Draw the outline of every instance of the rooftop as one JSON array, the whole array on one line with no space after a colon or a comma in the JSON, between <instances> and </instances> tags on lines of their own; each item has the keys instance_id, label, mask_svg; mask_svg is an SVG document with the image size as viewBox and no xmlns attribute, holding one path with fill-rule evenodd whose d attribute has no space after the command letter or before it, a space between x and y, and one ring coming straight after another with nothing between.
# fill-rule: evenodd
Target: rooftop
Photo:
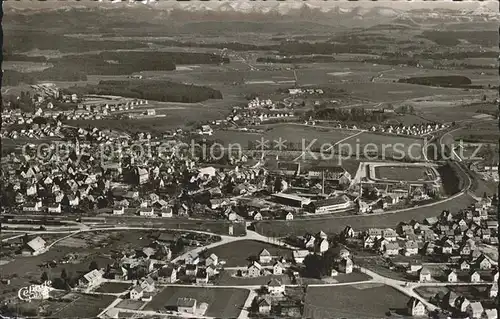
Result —
<instances>
[{"instance_id":1,"label":"rooftop","mask_svg":"<svg viewBox=\"0 0 500 319\"><path fill-rule=\"evenodd\" d=\"M177 302L177 306L180 307L195 307L196 303L196 299L190 298L178 298Z\"/></svg>"}]
</instances>

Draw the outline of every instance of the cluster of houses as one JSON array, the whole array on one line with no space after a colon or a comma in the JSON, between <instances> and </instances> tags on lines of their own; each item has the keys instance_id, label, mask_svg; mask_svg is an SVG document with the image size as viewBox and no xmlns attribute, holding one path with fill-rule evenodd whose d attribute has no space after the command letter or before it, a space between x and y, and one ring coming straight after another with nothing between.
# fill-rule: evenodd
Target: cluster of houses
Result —
<instances>
[{"instance_id":1,"label":"cluster of houses","mask_svg":"<svg viewBox=\"0 0 500 319\"><path fill-rule=\"evenodd\" d=\"M360 129L355 125L351 125L343 123L336 123L336 124L331 126L331 127L337 129L352 130L356 130ZM308 120L304 121L304 124L314 126L319 123L311 117Z\"/></svg>"},{"instance_id":2,"label":"cluster of houses","mask_svg":"<svg viewBox=\"0 0 500 319\"><path fill-rule=\"evenodd\" d=\"M184 172L188 171L193 176L187 183L187 195L208 194L210 198L210 207L204 207L213 210L220 210L220 214L230 219L236 216L225 209L232 197L248 194L268 186L265 181L268 171L262 162L255 167L248 165L243 166L245 159L219 168L210 167L201 167L197 161L179 152L165 155L165 144L151 139L151 134L139 134L132 140L96 129L64 129L65 135L76 142L67 141L62 150L55 144L42 150L42 154L36 154L37 149L30 149L33 156L22 156L12 153L2 159L7 193L12 197L11 205L19 207L28 212L45 211L56 214L75 208L112 208L112 213L118 215L125 214L129 208L135 208L134 212L142 216L154 216L171 217L173 213L185 217L195 208L177 200L174 204L171 197L163 191L170 186L175 185L180 189L179 180L183 180ZM138 160L133 152L134 143L146 143L150 145L150 154ZM109 154L103 154L102 149L91 140L104 143ZM224 195L222 191L229 183L235 186ZM142 191L146 187L154 189L158 192ZM177 141L172 141L172 149L177 145Z\"/></svg>"},{"instance_id":3,"label":"cluster of houses","mask_svg":"<svg viewBox=\"0 0 500 319\"><path fill-rule=\"evenodd\" d=\"M291 108L274 108L270 109L254 108L244 109L234 108L232 114L228 116L227 120L234 123L241 125L257 125L267 121L274 121L293 120L297 118L294 113L294 110Z\"/></svg>"},{"instance_id":4,"label":"cluster of houses","mask_svg":"<svg viewBox=\"0 0 500 319\"><path fill-rule=\"evenodd\" d=\"M497 313L497 309L487 305L483 307L483 303L479 301L472 301L460 294L458 294L451 290L446 293L441 292L432 298L434 303L440 306L440 308L452 314L453 318L489 319L496 319L498 315ZM488 298L496 298L496 293L492 297L491 288ZM494 286L497 292L498 290L498 285L495 281ZM481 298L480 291L476 297Z\"/></svg>"},{"instance_id":5,"label":"cluster of houses","mask_svg":"<svg viewBox=\"0 0 500 319\"><path fill-rule=\"evenodd\" d=\"M396 230L389 228L383 229L371 228L359 235L364 248L376 251L387 257L404 256L408 257L415 256L425 256L434 257L454 265L446 274L444 280L448 282L455 282L459 279L471 282L480 282L484 280L490 280L492 276L499 276L491 273L491 270L496 263L480 251L478 245L482 243L494 245L498 245L497 233L498 221L492 219L488 213L491 209L491 199L484 198L468 208L454 215L447 211L443 211L439 217L426 218L422 223L414 220L409 223L400 223ZM410 272L418 271L419 281L433 281L431 272L419 263L410 265Z\"/></svg>"},{"instance_id":6,"label":"cluster of houses","mask_svg":"<svg viewBox=\"0 0 500 319\"><path fill-rule=\"evenodd\" d=\"M59 89L55 84L51 83L44 83L40 84L31 85L31 87L36 93L33 99L38 103L42 103L51 98L55 99L70 100L77 100L76 94L70 96L66 95L62 95Z\"/></svg>"},{"instance_id":7,"label":"cluster of houses","mask_svg":"<svg viewBox=\"0 0 500 319\"><path fill-rule=\"evenodd\" d=\"M83 291L90 292L106 281L134 281L135 285L129 292L129 298L135 300L150 301L156 291L157 285L177 283L182 276L183 280L200 284L208 284L209 279L218 273L220 266L218 257L214 254L209 255L201 261L200 256L196 255L190 256L185 260L184 264L171 262L174 252L172 246L181 240L187 245L192 245L196 246L205 245L211 242L211 236L202 234L194 234L190 235L162 232L147 246L126 252L121 252L121 257L116 257L115 262L102 269L94 269L82 276L75 288Z\"/></svg>"},{"instance_id":8,"label":"cluster of houses","mask_svg":"<svg viewBox=\"0 0 500 319\"><path fill-rule=\"evenodd\" d=\"M293 89L288 89L288 93L291 95L304 95L306 94L311 95L316 94L320 95L324 93L325 92L321 89L315 89L295 88L291 88Z\"/></svg>"},{"instance_id":9,"label":"cluster of houses","mask_svg":"<svg viewBox=\"0 0 500 319\"><path fill-rule=\"evenodd\" d=\"M261 108L272 108L274 107L274 103L269 99L261 100L257 97L248 102L247 105L248 109Z\"/></svg>"},{"instance_id":10,"label":"cluster of houses","mask_svg":"<svg viewBox=\"0 0 500 319\"><path fill-rule=\"evenodd\" d=\"M155 292L155 281L150 277L148 277L140 281L130 290L129 294L129 298L132 300L151 301L152 298Z\"/></svg>"},{"instance_id":11,"label":"cluster of houses","mask_svg":"<svg viewBox=\"0 0 500 319\"><path fill-rule=\"evenodd\" d=\"M354 265L350 251L344 245L337 245L334 247L325 232L321 231L314 235L307 233L303 236L296 237L296 244L303 249L295 250L292 253L295 264L300 265L309 254L323 254L332 249L335 255L335 265L331 272L331 276L337 276L339 272L346 274L353 273ZM353 232L352 228L347 228L347 232Z\"/></svg>"},{"instance_id":12,"label":"cluster of houses","mask_svg":"<svg viewBox=\"0 0 500 319\"><path fill-rule=\"evenodd\" d=\"M257 260L252 261L247 267L245 271L240 274L245 277L256 277L272 275L282 275L286 269L285 267L289 265L283 257L279 256L273 256L267 249L263 249L257 256Z\"/></svg>"},{"instance_id":13,"label":"cluster of houses","mask_svg":"<svg viewBox=\"0 0 500 319\"><path fill-rule=\"evenodd\" d=\"M397 126L390 125L386 126L371 126L370 131L374 132L378 132L382 133L399 135L420 136L433 133L445 129L449 126L445 124L423 124L405 125L401 124Z\"/></svg>"},{"instance_id":14,"label":"cluster of houses","mask_svg":"<svg viewBox=\"0 0 500 319\"><path fill-rule=\"evenodd\" d=\"M190 255L184 260L184 264L173 264L162 267L158 272L158 282L164 284L176 282L180 278L179 275L183 274L183 280L186 282L192 282L198 285L205 285L209 284L209 281L219 274L221 266L218 256L214 254L204 257L197 254Z\"/></svg>"},{"instance_id":15,"label":"cluster of houses","mask_svg":"<svg viewBox=\"0 0 500 319\"><path fill-rule=\"evenodd\" d=\"M285 286L277 279L271 279L267 284L263 286L264 290L261 294L254 299L252 312L262 316L263 315L270 315L271 313L279 316L290 317L300 317L303 311L303 305L299 302L295 302L286 296L286 291Z\"/></svg>"},{"instance_id":16,"label":"cluster of houses","mask_svg":"<svg viewBox=\"0 0 500 319\"><path fill-rule=\"evenodd\" d=\"M439 183L424 183L427 185L419 185L384 182L386 183L372 182L368 183L366 178L362 178L362 184L359 188L359 194L360 196L357 201L358 213L362 214L371 213L378 213L390 208L404 201L419 202L427 200L439 195Z\"/></svg>"},{"instance_id":17,"label":"cluster of houses","mask_svg":"<svg viewBox=\"0 0 500 319\"><path fill-rule=\"evenodd\" d=\"M148 100L122 98L115 100L104 99L99 97L88 96L80 97L75 94L68 95L64 94L61 95L57 89L43 86L44 91L48 90L50 94L35 94L32 99L32 103L34 107L34 112L23 112L20 110L14 110L7 108L2 111L2 119L4 125L17 124L31 124L34 118L39 117L49 119L56 119L56 118L69 120L84 119L101 119L114 113L132 110L136 107L144 106L148 104ZM54 103L56 100L67 104L71 103L72 105L76 104L75 108L71 110L54 110ZM85 101L78 103L81 100Z\"/></svg>"},{"instance_id":18,"label":"cluster of houses","mask_svg":"<svg viewBox=\"0 0 500 319\"><path fill-rule=\"evenodd\" d=\"M77 106L77 110L85 110L94 113L98 113L106 115L110 112L122 111L133 110L137 106L147 105L149 101L140 99L133 99L121 98L118 100L107 100L100 98L92 100L92 95L88 97L83 97L87 100L83 103L79 103Z\"/></svg>"},{"instance_id":19,"label":"cluster of houses","mask_svg":"<svg viewBox=\"0 0 500 319\"><path fill-rule=\"evenodd\" d=\"M28 125L23 128L10 128L5 130L0 133L0 137L3 138L17 139L22 137L25 138L38 139L48 137L62 138L63 136L61 129L61 122L57 121L55 124L47 123L38 124L33 122L31 118L25 122Z\"/></svg>"}]
</instances>

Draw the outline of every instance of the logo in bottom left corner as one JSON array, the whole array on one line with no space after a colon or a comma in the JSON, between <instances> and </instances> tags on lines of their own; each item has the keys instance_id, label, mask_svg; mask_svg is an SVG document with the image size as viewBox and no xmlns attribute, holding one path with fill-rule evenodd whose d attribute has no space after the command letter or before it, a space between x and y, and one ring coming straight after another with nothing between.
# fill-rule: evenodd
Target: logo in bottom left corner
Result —
<instances>
[{"instance_id":1,"label":"logo in bottom left corner","mask_svg":"<svg viewBox=\"0 0 500 319\"><path fill-rule=\"evenodd\" d=\"M40 285L31 285L27 287L22 287L18 292L18 298L23 301L27 301L30 302L31 300L38 299L44 299L48 298L49 292L49 288L51 284L51 281L47 281Z\"/></svg>"}]
</instances>

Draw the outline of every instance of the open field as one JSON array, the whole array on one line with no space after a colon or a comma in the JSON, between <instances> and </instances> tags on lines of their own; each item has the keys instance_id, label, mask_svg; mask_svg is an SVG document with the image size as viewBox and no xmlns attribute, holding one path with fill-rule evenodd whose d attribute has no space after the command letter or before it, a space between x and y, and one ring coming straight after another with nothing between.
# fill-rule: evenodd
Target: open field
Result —
<instances>
[{"instance_id":1,"label":"open field","mask_svg":"<svg viewBox=\"0 0 500 319\"><path fill-rule=\"evenodd\" d=\"M26 72L26 73L33 72L38 72L51 67L53 66L51 63L41 62L17 61L4 61L3 65L2 66L4 70L12 70L23 73Z\"/></svg>"},{"instance_id":2,"label":"open field","mask_svg":"<svg viewBox=\"0 0 500 319\"><path fill-rule=\"evenodd\" d=\"M95 292L112 293L121 293L127 290L127 289L132 285L127 283L113 282L106 282L102 284L98 287L98 288L94 290Z\"/></svg>"},{"instance_id":3,"label":"open field","mask_svg":"<svg viewBox=\"0 0 500 319\"><path fill-rule=\"evenodd\" d=\"M338 318L342 317L351 319L364 318L384 318L389 310L395 311L401 314L406 308L406 304L409 298L396 290L388 286L375 284L358 285L334 287L311 287L307 289L304 311L304 316L312 319L329 318L333 313Z\"/></svg>"},{"instance_id":4,"label":"open field","mask_svg":"<svg viewBox=\"0 0 500 319\"><path fill-rule=\"evenodd\" d=\"M213 248L207 251L208 254L214 253L222 260L226 261L225 267L248 266L250 258L256 258L262 249L267 249L272 256L280 256L291 260L292 254L291 250L267 243L250 240L242 240L222 245Z\"/></svg>"},{"instance_id":5,"label":"open field","mask_svg":"<svg viewBox=\"0 0 500 319\"><path fill-rule=\"evenodd\" d=\"M226 117L229 113L229 109L198 106L170 108L164 108L158 111L158 114L165 114L166 117L135 119L122 119L118 120L114 119L88 120L71 120L65 121L66 124L78 127L87 127L90 125L102 129L115 129L130 133L147 131L160 133L181 127L185 125L189 126L197 123L216 120Z\"/></svg>"},{"instance_id":6,"label":"open field","mask_svg":"<svg viewBox=\"0 0 500 319\"><path fill-rule=\"evenodd\" d=\"M78 238L69 237L69 238L64 239L56 243L55 246L67 247L82 248L87 246L87 244L85 240Z\"/></svg>"},{"instance_id":7,"label":"open field","mask_svg":"<svg viewBox=\"0 0 500 319\"><path fill-rule=\"evenodd\" d=\"M342 83L335 86L351 93L355 97L369 101L378 102L398 102L412 99L441 94L444 95L459 95L463 92L461 89L445 88L439 88L402 83L366 82L368 83Z\"/></svg>"},{"instance_id":8,"label":"open field","mask_svg":"<svg viewBox=\"0 0 500 319\"><path fill-rule=\"evenodd\" d=\"M48 304L51 311L50 317L55 318L72 318L76 317L81 318L94 318L112 302L116 298L113 296L107 296L101 295L97 296L91 295L77 295L75 300L67 302L53 302L49 301Z\"/></svg>"},{"instance_id":9,"label":"open field","mask_svg":"<svg viewBox=\"0 0 500 319\"><path fill-rule=\"evenodd\" d=\"M301 125L293 124L278 124L263 133L251 133L232 131L216 131L210 139L222 141L225 144L240 144L243 150L248 147L249 142L254 144L262 138L269 141L269 148L275 147L274 142L280 139L296 144L297 151L302 149L302 142L306 146L314 140L317 139L313 147L317 146L318 147L325 143L333 144L358 132L357 131L336 129L323 129Z\"/></svg>"},{"instance_id":10,"label":"open field","mask_svg":"<svg viewBox=\"0 0 500 319\"><path fill-rule=\"evenodd\" d=\"M401 157L401 153L405 156L418 160L423 159L422 150L424 140L419 138L390 135L378 134L367 132L363 132L362 134L344 141L338 146L340 150L344 149L348 150L348 147L341 148L341 145L351 145L354 155L361 157L374 151L384 158Z\"/></svg>"},{"instance_id":11,"label":"open field","mask_svg":"<svg viewBox=\"0 0 500 319\"><path fill-rule=\"evenodd\" d=\"M322 279L322 282L335 283L339 283L356 282L363 281L371 279L371 277L361 272L354 270L352 273L346 274L339 272L337 276L333 277L327 277ZM311 278L302 278L305 282Z\"/></svg>"},{"instance_id":12,"label":"open field","mask_svg":"<svg viewBox=\"0 0 500 319\"><path fill-rule=\"evenodd\" d=\"M422 158L422 150L423 140L419 138L379 134L368 132L361 132L356 130L332 129L321 127L314 127L297 124L290 123L286 124L278 124L274 125L268 130L262 133L256 133L232 131L216 131L209 139L218 141L224 145L232 144L233 149L236 145L240 145L242 149L246 149L251 142L254 147L261 138L268 141L266 149L275 149L277 141L281 138L286 143L284 150L289 150L289 143L293 143L294 150L304 150L308 146L313 150L320 150L323 144L323 151L326 158L332 157L332 152L330 146L334 145L333 152L336 153L350 154L355 158L362 158L369 155L370 152L378 151L378 154L389 158L395 156L401 157L401 153L416 159Z\"/></svg>"},{"instance_id":13,"label":"open field","mask_svg":"<svg viewBox=\"0 0 500 319\"><path fill-rule=\"evenodd\" d=\"M159 293L145 306L145 310L163 310L166 308L176 308L177 299L185 297L197 299L197 308L200 303L207 303L208 307L205 315L212 317L227 318L235 318L239 315L248 295L248 291L243 289L223 288L211 288L170 286L165 288Z\"/></svg>"},{"instance_id":14,"label":"open field","mask_svg":"<svg viewBox=\"0 0 500 319\"><path fill-rule=\"evenodd\" d=\"M473 124L467 127L461 129L453 133L453 135L457 141L472 142L495 143L497 144L500 138L500 133L498 129L498 120L493 120L491 121L485 121Z\"/></svg>"},{"instance_id":15,"label":"open field","mask_svg":"<svg viewBox=\"0 0 500 319\"><path fill-rule=\"evenodd\" d=\"M449 201L437 204L431 207L422 207L400 212L378 215L356 216L357 215L349 216L329 217L306 220L280 221L263 221L255 223L256 232L272 236L302 235L307 232L314 233L322 230L327 233L338 233L349 225L356 230L366 229L370 227L378 227L382 228L391 227L396 227L399 222L404 221L410 221L411 219L422 220L429 217L438 216L442 210L449 210L454 213L475 202L469 195L463 195Z\"/></svg>"},{"instance_id":16,"label":"open field","mask_svg":"<svg viewBox=\"0 0 500 319\"><path fill-rule=\"evenodd\" d=\"M121 301L115 308L120 308L130 310L137 310L144 305L145 302L138 300L125 299Z\"/></svg>"}]
</instances>

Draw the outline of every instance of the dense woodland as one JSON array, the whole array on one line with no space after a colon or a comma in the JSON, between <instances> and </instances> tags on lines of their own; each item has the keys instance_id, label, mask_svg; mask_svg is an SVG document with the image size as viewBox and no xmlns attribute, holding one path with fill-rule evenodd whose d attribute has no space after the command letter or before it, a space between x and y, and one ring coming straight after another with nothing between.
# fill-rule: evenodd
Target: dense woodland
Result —
<instances>
[{"instance_id":1,"label":"dense woodland","mask_svg":"<svg viewBox=\"0 0 500 319\"><path fill-rule=\"evenodd\" d=\"M305 115L306 118L311 117L315 119L324 120L328 120L344 122L372 123L382 123L386 118L387 120L388 115L383 113L377 113L366 111L362 108L355 107L350 109L326 108L307 112Z\"/></svg>"},{"instance_id":2,"label":"dense woodland","mask_svg":"<svg viewBox=\"0 0 500 319\"><path fill-rule=\"evenodd\" d=\"M168 81L154 80L132 80L128 81L101 81L96 85L89 85L81 87L73 86L64 91L69 93L86 94L118 95L123 97L144 99L167 102L171 102L194 103L204 101L208 99L223 99L222 94L220 91L207 87L181 84Z\"/></svg>"},{"instance_id":3,"label":"dense woodland","mask_svg":"<svg viewBox=\"0 0 500 319\"><path fill-rule=\"evenodd\" d=\"M399 83L406 83L424 85L444 87L463 87L472 84L472 81L468 77L462 76L450 76L438 76L416 77L412 77L398 80Z\"/></svg>"}]
</instances>

